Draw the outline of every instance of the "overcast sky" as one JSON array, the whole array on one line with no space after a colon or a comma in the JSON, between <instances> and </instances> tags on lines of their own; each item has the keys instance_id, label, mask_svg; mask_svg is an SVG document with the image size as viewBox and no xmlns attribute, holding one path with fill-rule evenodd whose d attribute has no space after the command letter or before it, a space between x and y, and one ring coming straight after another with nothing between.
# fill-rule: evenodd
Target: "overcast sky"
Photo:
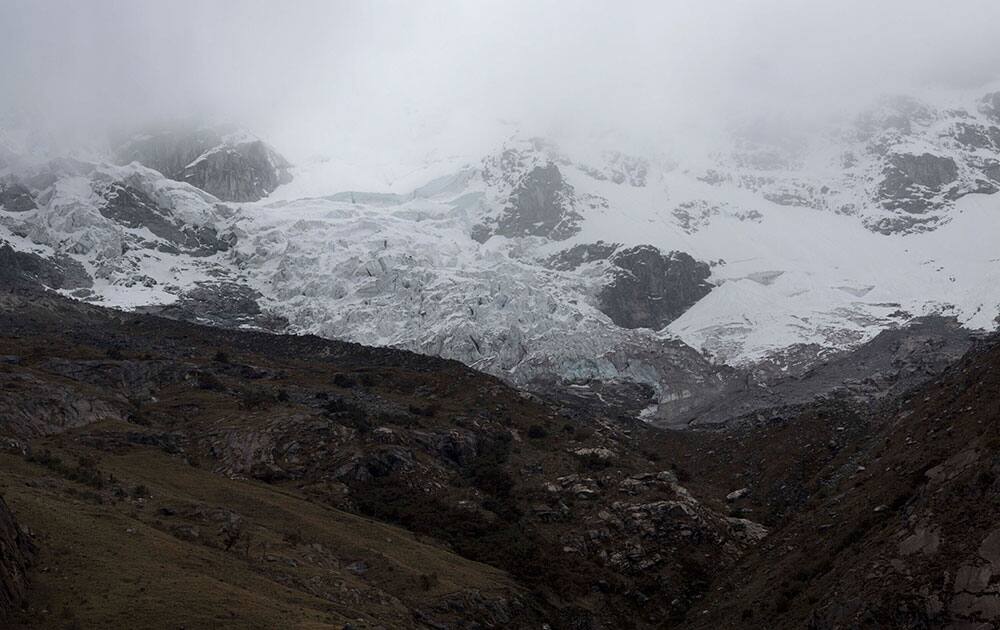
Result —
<instances>
[{"instance_id":1,"label":"overcast sky","mask_svg":"<svg viewBox=\"0 0 1000 630\"><path fill-rule=\"evenodd\" d=\"M386 147L425 142L458 143L491 133L502 120L534 133L571 134L579 129L612 129L653 138L668 137L671 130L714 125L732 115L765 114L808 123L885 93L941 87L974 88L996 79L1000 67L999 0L768 0L616 2L479 0L378 2L205 0L0 0L0 105L8 121L31 119L55 129L101 129L115 123L193 116L228 119L247 125L294 158L357 146Z\"/></svg>"}]
</instances>

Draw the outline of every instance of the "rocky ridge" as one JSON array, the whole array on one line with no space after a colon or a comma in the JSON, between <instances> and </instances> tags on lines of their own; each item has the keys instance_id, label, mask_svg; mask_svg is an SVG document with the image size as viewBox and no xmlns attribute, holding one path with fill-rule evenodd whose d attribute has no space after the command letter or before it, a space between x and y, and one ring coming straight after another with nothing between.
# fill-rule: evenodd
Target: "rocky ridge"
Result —
<instances>
[{"instance_id":1,"label":"rocky ridge","mask_svg":"<svg viewBox=\"0 0 1000 630\"><path fill-rule=\"evenodd\" d=\"M160 172L169 179L186 182L213 195L222 201L233 202L257 201L265 197L280 185L291 181L288 161L260 139L237 129L202 127L182 127L133 136L122 143L116 151L116 159L121 165L135 161Z\"/></svg>"}]
</instances>

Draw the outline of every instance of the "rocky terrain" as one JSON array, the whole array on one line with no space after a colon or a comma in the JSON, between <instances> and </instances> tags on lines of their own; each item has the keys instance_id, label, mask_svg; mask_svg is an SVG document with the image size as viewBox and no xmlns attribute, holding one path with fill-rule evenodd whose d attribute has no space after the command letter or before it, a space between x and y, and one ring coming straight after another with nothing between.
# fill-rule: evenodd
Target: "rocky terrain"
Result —
<instances>
[{"instance_id":1,"label":"rocky terrain","mask_svg":"<svg viewBox=\"0 0 1000 630\"><path fill-rule=\"evenodd\" d=\"M28 532L23 530L13 517L8 506L0 496L0 621L9 619L21 608L28 590L27 573L34 555L35 549Z\"/></svg>"},{"instance_id":2,"label":"rocky terrain","mask_svg":"<svg viewBox=\"0 0 1000 630\"><path fill-rule=\"evenodd\" d=\"M884 331L867 343L854 350L827 354L817 361L814 349L806 349L806 363L797 361L797 349L792 349L781 359L761 364L743 373L745 386L727 392L699 410L687 425L709 427L723 423L730 426L745 422L754 422L795 412L796 408L824 401L844 402L873 410L886 400L892 400L937 376L969 350L982 335L963 329L954 319L939 317L917 318L904 328Z\"/></svg>"},{"instance_id":3,"label":"rocky terrain","mask_svg":"<svg viewBox=\"0 0 1000 630\"><path fill-rule=\"evenodd\" d=\"M612 389L535 397L451 361L305 336L227 330L91 307L32 289L7 289L0 298L0 439L0 491L18 523L1 530L23 554L3 568L15 627L162 626L270 627L277 623L299 627L534 627L572 628L673 627L943 627L949 623L989 623L995 611L990 583L992 424L998 421L995 339L973 340L952 322L928 321L908 332L889 333L855 353L781 379L758 374L775 392L758 410L700 432L659 430L619 412ZM876 395L849 380L820 400L794 393L851 370L891 382ZM33 554L25 600L23 570Z\"/></svg>"},{"instance_id":4,"label":"rocky terrain","mask_svg":"<svg viewBox=\"0 0 1000 630\"><path fill-rule=\"evenodd\" d=\"M678 621L702 594L713 566L732 563L767 533L758 522L728 514L722 489L704 487L667 451L654 446L663 437L642 423L608 416L595 405L585 413L524 394L455 362L314 338L219 330L145 315L125 315L30 291L13 291L0 298L2 461L0 488L39 550L27 607L14 626L156 624L169 605L172 623L196 625L211 617L224 626L268 627L279 610L296 624L365 627L520 627L653 627ZM204 579L221 585L201 592L183 612L170 603ZM149 581L150 562L163 577Z\"/></svg>"},{"instance_id":5,"label":"rocky terrain","mask_svg":"<svg viewBox=\"0 0 1000 630\"><path fill-rule=\"evenodd\" d=\"M237 202L256 201L265 197L279 186L290 181L289 164L286 159L261 140L236 128L214 127L194 127L181 125L167 130L157 129L127 138L115 151L116 161L121 164L136 162L160 172L169 179L186 182L213 195L222 201Z\"/></svg>"},{"instance_id":6,"label":"rocky terrain","mask_svg":"<svg viewBox=\"0 0 1000 630\"><path fill-rule=\"evenodd\" d=\"M698 615L688 615L690 628L862 628L993 628L1000 620L1000 601L995 584L997 568L996 544L1000 534L996 527L997 454L996 427L1000 419L997 374L1000 349L995 338L977 345L934 382L887 401L860 429L827 413L822 421L834 420L840 435L824 445L806 431L818 409L772 424L762 431L745 431L733 436L740 450L749 446L760 460L787 448L790 440L809 440L811 449L829 451L830 460L822 466L804 466L799 471L799 506L787 513L765 542L715 585ZM772 480L741 498L752 511L772 499L765 488L778 489Z\"/></svg>"}]
</instances>

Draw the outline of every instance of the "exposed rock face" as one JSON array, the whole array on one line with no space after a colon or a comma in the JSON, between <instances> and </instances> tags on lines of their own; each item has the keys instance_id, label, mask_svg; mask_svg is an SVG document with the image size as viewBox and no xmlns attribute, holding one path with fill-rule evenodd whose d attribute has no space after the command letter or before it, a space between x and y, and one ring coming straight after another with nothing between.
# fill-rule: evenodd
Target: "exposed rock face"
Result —
<instances>
[{"instance_id":1,"label":"exposed rock face","mask_svg":"<svg viewBox=\"0 0 1000 630\"><path fill-rule=\"evenodd\" d=\"M650 246L638 246L618 251L610 257L612 280L599 295L600 309L618 325L627 328L648 328L659 330L681 315L692 305L710 292L711 286L707 281L710 274L709 264L694 260L688 253L674 252L664 255L657 248Z\"/></svg>"},{"instance_id":2,"label":"exposed rock face","mask_svg":"<svg viewBox=\"0 0 1000 630\"><path fill-rule=\"evenodd\" d=\"M205 128L185 130L163 131L152 134L141 135L130 139L117 150L117 160L122 164L135 161L158 171L169 178L179 180L187 166L206 152L218 146L222 141L221 135L216 130Z\"/></svg>"},{"instance_id":3,"label":"exposed rock face","mask_svg":"<svg viewBox=\"0 0 1000 630\"><path fill-rule=\"evenodd\" d=\"M180 179L210 193L223 200L238 202L256 201L266 196L281 184L290 181L287 161L260 140L232 146L226 146L213 149L185 167Z\"/></svg>"},{"instance_id":4,"label":"exposed rock face","mask_svg":"<svg viewBox=\"0 0 1000 630\"><path fill-rule=\"evenodd\" d=\"M582 218L573 208L574 190L563 178L558 166L551 162L544 166L536 166L525 174L511 193L506 206L497 221L494 229L489 233L477 234L477 240L485 241L492 234L510 237L539 236L560 240L568 238L580 230L577 225Z\"/></svg>"},{"instance_id":5,"label":"exposed rock face","mask_svg":"<svg viewBox=\"0 0 1000 630\"><path fill-rule=\"evenodd\" d=\"M26 596L27 586L26 572L34 553L34 546L26 534L18 525L4 499L0 496L0 620L8 618L20 605Z\"/></svg>"},{"instance_id":6,"label":"exposed rock face","mask_svg":"<svg viewBox=\"0 0 1000 630\"><path fill-rule=\"evenodd\" d=\"M957 166L952 158L925 153L920 155L906 154L897 154L890 156L884 171L885 177L881 183L880 192L885 207L898 208L913 213L920 213L933 206L934 198L945 190L946 186L956 181L958 174Z\"/></svg>"},{"instance_id":7,"label":"exposed rock face","mask_svg":"<svg viewBox=\"0 0 1000 630\"><path fill-rule=\"evenodd\" d=\"M804 487L808 499L760 549L760 555L715 584L710 596L698 605L707 613L688 617L687 629L748 627L827 630L842 628L996 628L1000 622L1000 594L995 587L1000 570L1000 538L993 499L1000 483L997 439L1000 348L996 336L977 345L939 377L881 408L854 429L848 419L823 408L819 421L837 426L832 439L817 439L816 430L801 434L808 458L834 453L827 464L804 474L805 465L795 475L810 480ZM780 459L796 447L776 428L755 444L743 442L737 448L753 452L755 460ZM801 576L786 583L790 588L774 589L783 573ZM799 414L786 425L800 430L808 414Z\"/></svg>"},{"instance_id":8,"label":"exposed rock face","mask_svg":"<svg viewBox=\"0 0 1000 630\"><path fill-rule=\"evenodd\" d=\"M18 441L58 433L104 420L124 421L127 414L114 405L70 388L55 386L50 382L38 379L23 371L0 371L0 413L4 419L3 432Z\"/></svg>"},{"instance_id":9,"label":"exposed rock face","mask_svg":"<svg viewBox=\"0 0 1000 630\"><path fill-rule=\"evenodd\" d=\"M544 261L545 266L552 269L563 271L570 271L576 269L585 264L608 259L621 245L614 243L606 243L602 240L595 243L580 244L557 253Z\"/></svg>"},{"instance_id":10,"label":"exposed rock face","mask_svg":"<svg viewBox=\"0 0 1000 630\"><path fill-rule=\"evenodd\" d=\"M169 178L187 182L225 201L243 202L260 200L282 183L287 183L291 178L288 172L290 165L285 159L261 140L237 134L226 135L219 130L201 128L192 130L170 131L136 137L118 149L118 160L123 163L137 161L162 173Z\"/></svg>"},{"instance_id":11,"label":"exposed rock face","mask_svg":"<svg viewBox=\"0 0 1000 630\"><path fill-rule=\"evenodd\" d=\"M247 286L228 282L221 282L199 286L181 295L177 302L166 306L153 306L140 308L140 312L148 312L175 319L200 323L229 328L251 327L269 330L283 330L288 324L286 319L264 312L258 302L263 296L257 291Z\"/></svg>"},{"instance_id":12,"label":"exposed rock face","mask_svg":"<svg viewBox=\"0 0 1000 630\"><path fill-rule=\"evenodd\" d=\"M696 302L711 291L712 286L707 280L711 273L709 265L696 260L684 252L671 252L665 255L657 248L650 245L643 245L622 249L620 244L599 242L575 245L542 261L546 267L562 271L571 271L588 264L608 260L605 272L610 279L598 296L600 310L610 317L615 324L625 328L647 328L659 330L681 315Z\"/></svg>"},{"instance_id":13,"label":"exposed rock face","mask_svg":"<svg viewBox=\"0 0 1000 630\"><path fill-rule=\"evenodd\" d=\"M112 292L131 288L176 294L200 280L219 277L217 262L205 258L229 249L237 237L232 231L220 236L224 221L234 213L211 195L188 184L165 178L161 173L137 163L121 166L66 160L55 160L23 167L16 180L28 190L37 208L20 212L0 211L0 281L11 286L74 290L75 298L108 299L93 293L94 286L116 287ZM176 286L179 274L187 278L188 286Z\"/></svg>"},{"instance_id":14,"label":"exposed rock face","mask_svg":"<svg viewBox=\"0 0 1000 630\"><path fill-rule=\"evenodd\" d=\"M984 175L994 182L1000 182L1000 161L989 159L983 161L982 166L982 171ZM998 141L998 146L1000 146L1000 141Z\"/></svg>"},{"instance_id":15,"label":"exposed rock face","mask_svg":"<svg viewBox=\"0 0 1000 630\"><path fill-rule=\"evenodd\" d=\"M939 375L973 346L978 335L965 329L953 318L930 316L914 319L905 327L883 331L867 343L851 351L824 354L822 348L803 346L756 364L746 376L746 387L719 397L706 409L701 410L693 425L711 425L726 421L732 426L787 416L795 408L822 399L850 402L865 408L873 406L883 400L897 397Z\"/></svg>"},{"instance_id":16,"label":"exposed rock face","mask_svg":"<svg viewBox=\"0 0 1000 630\"><path fill-rule=\"evenodd\" d=\"M80 263L66 256L49 259L33 253L16 251L7 243L0 240L0 285L8 287L45 287L55 289L69 289L92 287L92 280Z\"/></svg>"},{"instance_id":17,"label":"exposed rock face","mask_svg":"<svg viewBox=\"0 0 1000 630\"><path fill-rule=\"evenodd\" d=\"M882 171L882 180L876 193L878 203L894 214L874 221L865 221L868 228L886 234L930 230L944 219L935 211L949 206L956 199L971 192L996 192L996 186L984 181L978 181L975 186L962 186L959 181L959 169L954 159L927 153L919 155L899 153L888 156Z\"/></svg>"},{"instance_id":18,"label":"exposed rock face","mask_svg":"<svg viewBox=\"0 0 1000 630\"><path fill-rule=\"evenodd\" d=\"M15 181L0 181L0 208L9 212L23 212L35 209L37 206L29 190L23 185Z\"/></svg>"},{"instance_id":19,"label":"exposed rock face","mask_svg":"<svg viewBox=\"0 0 1000 630\"><path fill-rule=\"evenodd\" d=\"M114 182L102 191L102 195L107 201L99 210L102 216L130 228L146 228L155 235L169 242L158 247L173 253L182 250L196 256L204 256L227 250L229 244L219 239L215 229L210 226L194 226L186 224L167 209L161 207L143 191L124 182Z\"/></svg>"},{"instance_id":20,"label":"exposed rock face","mask_svg":"<svg viewBox=\"0 0 1000 630\"><path fill-rule=\"evenodd\" d=\"M986 126L963 123L956 123L954 134L955 140L964 146L976 149L984 149L995 150L1000 147L1000 127L992 126L986 127Z\"/></svg>"}]
</instances>

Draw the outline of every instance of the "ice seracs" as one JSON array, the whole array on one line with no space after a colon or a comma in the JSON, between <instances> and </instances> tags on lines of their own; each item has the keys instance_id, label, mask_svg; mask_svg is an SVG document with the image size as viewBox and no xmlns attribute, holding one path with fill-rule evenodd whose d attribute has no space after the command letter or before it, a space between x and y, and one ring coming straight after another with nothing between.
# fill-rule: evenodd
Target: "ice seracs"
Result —
<instances>
[{"instance_id":1,"label":"ice seracs","mask_svg":"<svg viewBox=\"0 0 1000 630\"><path fill-rule=\"evenodd\" d=\"M1000 308L1000 196L1000 135L992 100L977 97L961 108L890 98L848 124L793 138L752 126L736 129L725 145L714 144L699 156L634 155L595 143L565 149L540 138L510 137L485 157L436 164L410 189L340 188L297 199L278 183L294 169L245 136L154 134L129 139L114 157L127 165L67 160L5 166L0 176L0 236L11 248L62 266L80 265L93 286L45 285L121 307L167 305L175 316L238 326L282 326L297 331L450 357L525 386L558 381L629 381L650 386L646 417L670 421L689 417L719 393L741 386L723 364L745 366L795 350L798 365L833 349L850 348L924 314L945 314L972 328L993 328ZM242 306L231 313L209 298L213 290Z\"/></svg>"}]
</instances>

